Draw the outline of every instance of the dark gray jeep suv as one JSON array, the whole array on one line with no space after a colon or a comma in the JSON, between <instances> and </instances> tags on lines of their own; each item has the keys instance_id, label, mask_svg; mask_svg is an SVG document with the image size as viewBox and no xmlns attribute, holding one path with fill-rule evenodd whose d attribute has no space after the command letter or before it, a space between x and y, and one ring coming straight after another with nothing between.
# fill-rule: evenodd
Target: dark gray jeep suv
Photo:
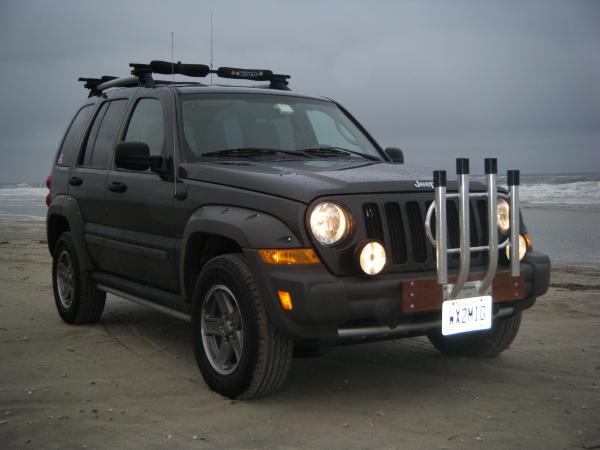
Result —
<instances>
[{"instance_id":1,"label":"dark gray jeep suv","mask_svg":"<svg viewBox=\"0 0 600 450\"><path fill-rule=\"evenodd\" d=\"M49 181L47 228L55 302L61 318L69 324L94 323L101 317L108 292L191 322L194 352L208 386L227 397L247 399L267 395L282 385L294 354L313 356L334 345L424 335L446 356L490 357L506 349L517 333L523 311L548 289L549 258L534 251L522 220L518 200L519 172L509 171L507 188L497 186L495 159L485 159L485 182L469 181L469 160L457 159L457 181L447 182L444 170L426 174L405 165L400 149L383 149L349 113L333 100L294 93L287 88L289 76L267 71L153 61L149 64L133 64L131 77L81 78L90 92L67 129L56 156ZM205 77L211 73L223 78L263 81L265 86L239 87L155 80L153 74Z\"/></svg>"}]
</instances>

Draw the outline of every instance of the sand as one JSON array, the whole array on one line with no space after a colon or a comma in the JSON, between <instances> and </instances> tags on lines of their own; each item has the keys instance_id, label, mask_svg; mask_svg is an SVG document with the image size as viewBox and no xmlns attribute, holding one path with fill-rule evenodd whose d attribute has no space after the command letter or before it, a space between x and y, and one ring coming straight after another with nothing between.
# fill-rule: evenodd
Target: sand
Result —
<instances>
[{"instance_id":1,"label":"sand","mask_svg":"<svg viewBox=\"0 0 600 450\"><path fill-rule=\"evenodd\" d=\"M422 338L339 348L318 359L295 359L288 380L280 392L268 398L249 402L230 401L208 390L197 369L191 349L189 324L111 296L100 324L75 327L64 324L57 315L52 299L50 275L51 260L46 248L43 223L1 222L0 230L0 448L109 448L113 449L162 448L461 448L512 449L591 448L600 444L600 268L593 266L564 266L552 271L553 289L525 314L520 334L510 348L493 360L444 359Z\"/></svg>"}]
</instances>

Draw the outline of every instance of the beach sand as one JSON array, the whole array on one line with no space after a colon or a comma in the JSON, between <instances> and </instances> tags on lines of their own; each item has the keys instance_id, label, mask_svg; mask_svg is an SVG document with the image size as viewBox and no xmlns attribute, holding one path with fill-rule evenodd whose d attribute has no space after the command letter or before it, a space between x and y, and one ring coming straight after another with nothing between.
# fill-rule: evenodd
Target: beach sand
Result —
<instances>
[{"instance_id":1,"label":"beach sand","mask_svg":"<svg viewBox=\"0 0 600 450\"><path fill-rule=\"evenodd\" d=\"M208 390L197 369L192 351L188 324L111 296L100 324L76 327L63 324L54 308L51 287L51 260L46 247L43 222L4 221L0 225L0 448L70 448L274 448L519 448L536 449L593 447L600 444L600 269L595 266L564 266L553 269L551 291L525 314L520 333L511 347L498 358L489 360L442 359L423 338L337 348L322 358L294 360L289 377L281 391L267 399L247 402L230 401Z\"/></svg>"}]
</instances>

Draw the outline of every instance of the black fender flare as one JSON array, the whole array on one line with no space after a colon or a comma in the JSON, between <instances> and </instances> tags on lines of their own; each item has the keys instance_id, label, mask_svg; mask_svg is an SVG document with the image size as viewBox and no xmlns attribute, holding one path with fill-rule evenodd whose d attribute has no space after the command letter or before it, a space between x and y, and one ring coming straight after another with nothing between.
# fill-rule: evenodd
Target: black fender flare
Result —
<instances>
[{"instance_id":1,"label":"black fender flare","mask_svg":"<svg viewBox=\"0 0 600 450\"><path fill-rule=\"evenodd\" d=\"M47 239L49 247L51 246L51 240L49 224L53 216L59 216L64 218L68 223L71 235L74 242L80 263L85 270L93 270L94 266L85 241L84 232L84 221L77 200L71 196L62 194L54 197L51 204L49 205L46 219L47 229ZM53 249L49 248L52 254Z\"/></svg>"},{"instance_id":2,"label":"black fender flare","mask_svg":"<svg viewBox=\"0 0 600 450\"><path fill-rule=\"evenodd\" d=\"M207 205L200 208L194 212L188 221L183 234L180 261L180 278L181 292L189 292L194 286L187 286L185 277L187 256L190 238L197 233L201 233L223 237L234 241L243 249L276 248L297 248L306 246L290 229L284 222L274 216L258 211L239 207L220 205Z\"/></svg>"}]
</instances>

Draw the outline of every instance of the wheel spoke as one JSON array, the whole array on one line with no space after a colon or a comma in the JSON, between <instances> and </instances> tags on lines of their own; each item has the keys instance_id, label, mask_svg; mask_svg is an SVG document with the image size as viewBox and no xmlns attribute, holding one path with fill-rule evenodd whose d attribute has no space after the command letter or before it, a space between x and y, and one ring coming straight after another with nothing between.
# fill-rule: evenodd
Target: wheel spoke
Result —
<instances>
[{"instance_id":1,"label":"wheel spoke","mask_svg":"<svg viewBox=\"0 0 600 450\"><path fill-rule=\"evenodd\" d=\"M230 339L231 346L235 355L236 359L236 361L239 361L241 357L242 349L242 344L240 339L242 333L240 332L236 332L233 339Z\"/></svg>"},{"instance_id":2,"label":"wheel spoke","mask_svg":"<svg viewBox=\"0 0 600 450\"><path fill-rule=\"evenodd\" d=\"M222 319L218 318L210 317L204 317L203 328L202 330L205 335L222 335Z\"/></svg>"},{"instance_id":3,"label":"wheel spoke","mask_svg":"<svg viewBox=\"0 0 600 450\"><path fill-rule=\"evenodd\" d=\"M236 329L240 328L241 322L240 312L238 308L236 308L231 312L230 317L231 321L232 320L234 329L235 328Z\"/></svg>"},{"instance_id":4,"label":"wheel spoke","mask_svg":"<svg viewBox=\"0 0 600 450\"><path fill-rule=\"evenodd\" d=\"M221 311L221 315L225 315L231 313L232 308L230 300L228 299L226 294L225 293L220 291L217 291L213 294L217 300L219 307Z\"/></svg>"},{"instance_id":5,"label":"wheel spoke","mask_svg":"<svg viewBox=\"0 0 600 450\"><path fill-rule=\"evenodd\" d=\"M61 278L66 279L68 278L69 270L69 269L66 265L62 264L58 266L58 274Z\"/></svg>"},{"instance_id":6,"label":"wheel spoke","mask_svg":"<svg viewBox=\"0 0 600 450\"><path fill-rule=\"evenodd\" d=\"M223 342L217 353L216 358L216 362L215 360L216 365L222 369L226 369L226 364L230 361L233 351L232 347L228 341L223 341Z\"/></svg>"}]
</instances>

